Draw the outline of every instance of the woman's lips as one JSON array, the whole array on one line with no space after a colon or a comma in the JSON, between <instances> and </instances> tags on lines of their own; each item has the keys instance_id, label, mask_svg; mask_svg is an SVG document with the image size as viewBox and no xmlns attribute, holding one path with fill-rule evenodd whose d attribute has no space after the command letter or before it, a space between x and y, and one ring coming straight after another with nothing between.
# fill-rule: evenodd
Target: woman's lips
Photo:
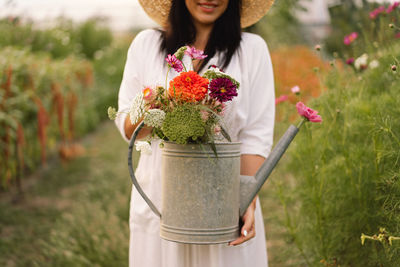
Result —
<instances>
[{"instance_id":1,"label":"woman's lips","mask_svg":"<svg viewBox=\"0 0 400 267\"><path fill-rule=\"evenodd\" d=\"M199 3L199 6L202 11L209 13L214 11L214 10L217 6L216 4L208 3Z\"/></svg>"}]
</instances>

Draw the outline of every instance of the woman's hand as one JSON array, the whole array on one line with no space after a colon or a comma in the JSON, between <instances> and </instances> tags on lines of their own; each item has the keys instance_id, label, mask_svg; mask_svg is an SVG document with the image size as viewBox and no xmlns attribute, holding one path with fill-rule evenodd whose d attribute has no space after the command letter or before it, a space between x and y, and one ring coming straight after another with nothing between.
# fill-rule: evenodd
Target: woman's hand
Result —
<instances>
[{"instance_id":1,"label":"woman's hand","mask_svg":"<svg viewBox=\"0 0 400 267\"><path fill-rule=\"evenodd\" d=\"M235 246L243 243L255 237L255 216L256 198L255 198L247 209L245 213L242 218L244 224L243 225L241 229L241 235L235 240L229 243L230 246Z\"/></svg>"},{"instance_id":2,"label":"woman's hand","mask_svg":"<svg viewBox=\"0 0 400 267\"><path fill-rule=\"evenodd\" d=\"M234 246L241 244L249 240L255 236L255 214L256 202L257 196L256 196L246 211L242 218L243 224L241 231L241 236L235 240L229 243L229 245ZM241 174L244 175L254 176L260 167L263 163L265 159L264 157L258 155L242 154L241 157Z\"/></svg>"},{"instance_id":3,"label":"woman's hand","mask_svg":"<svg viewBox=\"0 0 400 267\"><path fill-rule=\"evenodd\" d=\"M130 115L126 116L124 124L124 128L126 137L130 140L134 131L140 123L141 123L143 119L140 119L136 124L132 124L129 116ZM136 139L137 140L143 139L144 137L148 136L151 132L152 128L147 126L144 126L139 133Z\"/></svg>"}]
</instances>

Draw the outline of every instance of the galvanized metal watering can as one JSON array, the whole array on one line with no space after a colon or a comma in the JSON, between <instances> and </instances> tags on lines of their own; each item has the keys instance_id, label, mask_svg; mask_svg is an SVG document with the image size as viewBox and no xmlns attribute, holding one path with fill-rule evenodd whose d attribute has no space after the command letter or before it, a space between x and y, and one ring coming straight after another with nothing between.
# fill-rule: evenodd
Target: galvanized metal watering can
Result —
<instances>
[{"instance_id":1,"label":"galvanized metal watering can","mask_svg":"<svg viewBox=\"0 0 400 267\"><path fill-rule=\"evenodd\" d=\"M128 160L129 171L133 184L155 214L160 217L160 236L164 239L177 242L195 244L209 244L226 243L235 239L240 235L239 222L245 211L265 182L295 136L299 129L292 124L275 147L254 177L240 175L240 143L216 143L218 158L208 145L191 144L181 145L165 141L162 153L162 214L142 190L134 174L132 159L133 146L138 133L143 126L143 121L134 132L129 145Z\"/></svg>"}]
</instances>

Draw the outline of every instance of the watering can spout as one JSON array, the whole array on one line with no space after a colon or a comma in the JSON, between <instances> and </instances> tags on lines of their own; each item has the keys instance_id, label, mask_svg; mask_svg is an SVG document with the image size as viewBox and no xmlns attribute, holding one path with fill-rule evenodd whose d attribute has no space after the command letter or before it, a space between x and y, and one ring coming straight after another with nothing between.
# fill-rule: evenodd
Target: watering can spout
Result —
<instances>
[{"instance_id":1,"label":"watering can spout","mask_svg":"<svg viewBox=\"0 0 400 267\"><path fill-rule=\"evenodd\" d=\"M240 175L240 208L239 212L241 217L242 217L250 204L261 188L288 147L296 135L299 130L295 125L291 125L279 141L261 167L260 167L255 176L250 176Z\"/></svg>"}]
</instances>

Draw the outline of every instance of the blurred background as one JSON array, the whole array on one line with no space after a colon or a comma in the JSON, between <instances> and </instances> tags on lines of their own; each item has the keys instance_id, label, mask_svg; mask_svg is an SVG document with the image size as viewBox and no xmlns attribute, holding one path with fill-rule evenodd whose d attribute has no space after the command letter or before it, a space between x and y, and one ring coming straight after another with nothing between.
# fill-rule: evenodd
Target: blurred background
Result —
<instances>
[{"instance_id":1,"label":"blurred background","mask_svg":"<svg viewBox=\"0 0 400 267\"><path fill-rule=\"evenodd\" d=\"M130 180L126 166L127 145L107 117L107 106L117 106L117 95L130 42L141 29L157 27L144 13L136 0L67 0L0 0L0 266L128 266ZM244 30L262 35L269 47L274 67L276 88L276 116L275 139L279 139L289 125L299 121L294 103L301 101L318 110L323 118L323 124L305 125L260 194L263 209L270 266L400 266L400 82L398 69L400 58L400 1L336 0L276 0L274 6L261 21Z\"/></svg>"}]
</instances>

